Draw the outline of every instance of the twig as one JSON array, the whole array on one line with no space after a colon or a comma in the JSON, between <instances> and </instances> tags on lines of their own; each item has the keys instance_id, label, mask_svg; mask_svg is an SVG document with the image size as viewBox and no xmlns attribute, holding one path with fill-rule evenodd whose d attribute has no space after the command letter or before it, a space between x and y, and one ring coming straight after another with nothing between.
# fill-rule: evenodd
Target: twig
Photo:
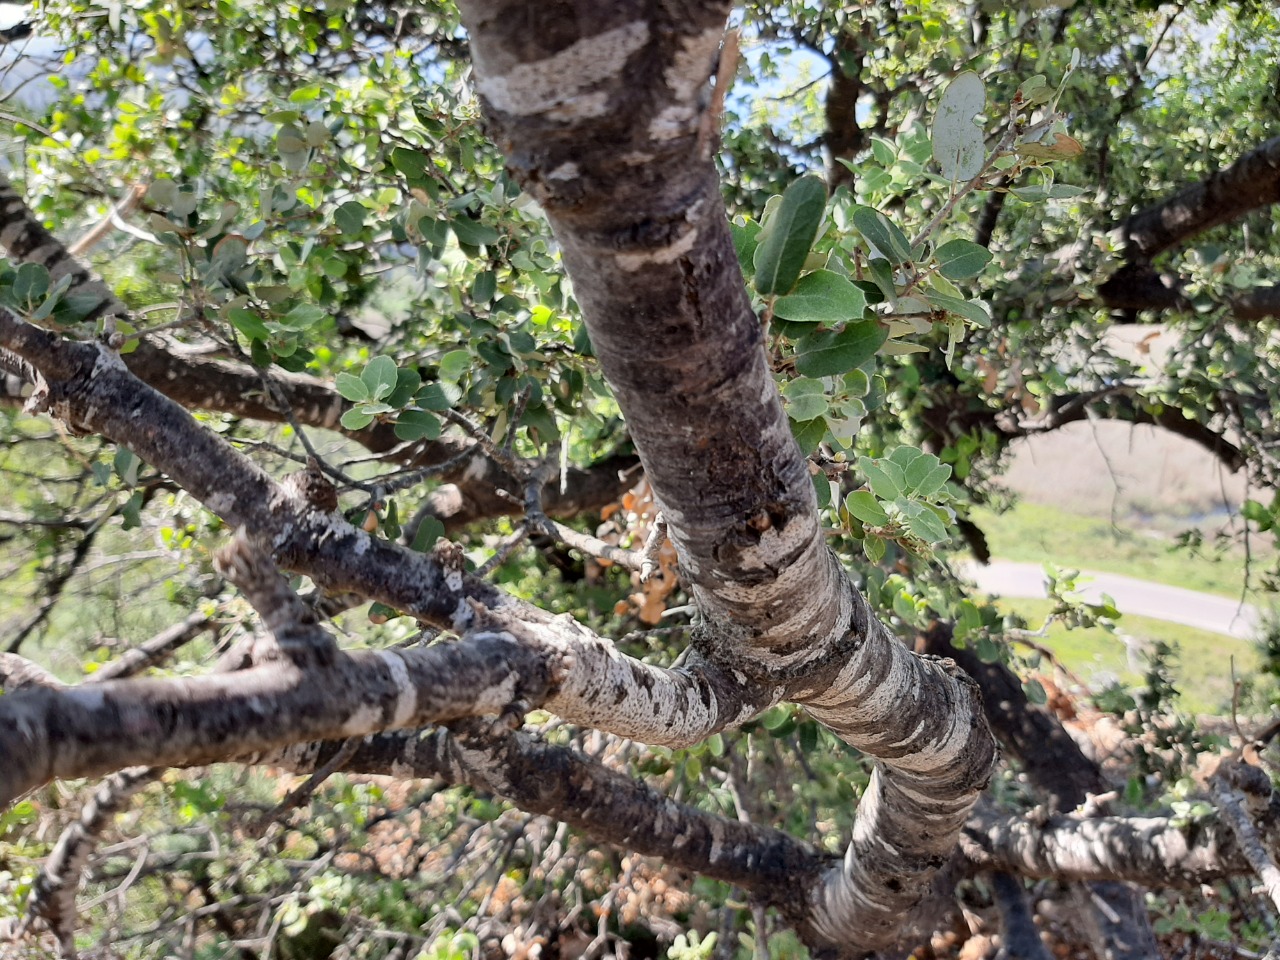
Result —
<instances>
[{"instance_id":1,"label":"twig","mask_svg":"<svg viewBox=\"0 0 1280 960\"><path fill-rule=\"evenodd\" d=\"M492 556L487 559L476 571L476 576L484 578L488 576L505 562L528 537L531 531L531 525L527 522L521 524L512 535L506 538L495 550Z\"/></svg>"},{"instance_id":2,"label":"twig","mask_svg":"<svg viewBox=\"0 0 1280 960\"><path fill-rule=\"evenodd\" d=\"M648 583L658 571L658 558L661 548L667 537L667 524L664 516L660 511L653 518L641 555L640 578L642 584Z\"/></svg>"},{"instance_id":3,"label":"twig","mask_svg":"<svg viewBox=\"0 0 1280 960\"><path fill-rule=\"evenodd\" d=\"M497 445L484 429L461 412L450 409L442 412L444 418L459 426L473 438L487 454L516 477L524 477L528 472L528 467L501 447Z\"/></svg>"},{"instance_id":4,"label":"twig","mask_svg":"<svg viewBox=\"0 0 1280 960\"><path fill-rule=\"evenodd\" d=\"M1003 155L1012 144L1018 130L1011 117L1008 128L986 159L979 172L958 189L939 210L936 214L911 242L913 248L922 243L948 218L960 200L982 183L986 174L999 157Z\"/></svg>"},{"instance_id":5,"label":"twig","mask_svg":"<svg viewBox=\"0 0 1280 960\"><path fill-rule=\"evenodd\" d=\"M1221 815L1235 835L1245 858L1260 880L1267 895L1275 906L1280 911L1280 872L1262 840L1250 815L1245 806L1256 807L1264 805L1270 800L1271 787L1266 775L1258 768L1227 761L1210 780L1210 786Z\"/></svg>"},{"instance_id":6,"label":"twig","mask_svg":"<svg viewBox=\"0 0 1280 960\"><path fill-rule=\"evenodd\" d=\"M94 683L131 676L165 659L180 647L207 630L215 630L220 627L211 614L197 612L126 652L118 658L102 666L91 677Z\"/></svg>"},{"instance_id":7,"label":"twig","mask_svg":"<svg viewBox=\"0 0 1280 960\"><path fill-rule=\"evenodd\" d=\"M311 775L299 786L290 792L271 810L257 821L247 827L247 833L254 837L262 837L273 824L281 820L286 814L308 802L316 790L336 771L345 765L354 755L363 739L356 737L347 739L328 761Z\"/></svg>"}]
</instances>

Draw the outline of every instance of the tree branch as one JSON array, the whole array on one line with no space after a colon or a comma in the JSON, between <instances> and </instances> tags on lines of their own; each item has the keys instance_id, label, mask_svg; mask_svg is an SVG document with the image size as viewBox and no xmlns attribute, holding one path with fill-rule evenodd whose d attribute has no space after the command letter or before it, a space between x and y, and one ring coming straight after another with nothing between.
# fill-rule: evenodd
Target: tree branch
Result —
<instances>
[{"instance_id":1,"label":"tree branch","mask_svg":"<svg viewBox=\"0 0 1280 960\"><path fill-rule=\"evenodd\" d=\"M1148 261L1161 252L1178 245L1211 228L1236 219L1258 208L1280 202L1280 136L1263 143L1229 166L1182 190L1168 199L1130 215L1119 229L1126 242L1126 256L1132 262Z\"/></svg>"},{"instance_id":2,"label":"tree branch","mask_svg":"<svg viewBox=\"0 0 1280 960\"><path fill-rule=\"evenodd\" d=\"M665 863L739 885L764 903L783 909L794 921L806 911L805 891L831 858L782 831L722 817L673 800L643 783L567 748L548 744L525 733L498 732L488 723L470 721L428 733L384 734L362 740L342 769L354 773L438 779L498 795L525 811L560 819L600 842L664 859ZM323 767L341 747L337 742L302 744L256 758L256 762L307 774Z\"/></svg>"},{"instance_id":3,"label":"tree branch","mask_svg":"<svg viewBox=\"0 0 1280 960\"><path fill-rule=\"evenodd\" d=\"M450 486L431 495L428 513L440 519L448 532L477 521L512 513L509 503L498 492L519 483L482 452L464 456L473 443L449 437L408 446L398 439L393 424L378 419L358 431L342 427L339 420L350 404L329 383L310 376L273 370L269 375L288 408L286 412L264 388L262 372L246 364L215 358L177 355L144 338L122 359L133 374L189 409L202 409L273 423L287 422L289 412L302 425L341 432L373 453L393 455L410 468L449 464L442 477ZM67 294L89 299L87 322L102 316L128 317L129 311L100 278L71 254L40 222L6 178L0 172L0 244L15 261L44 264L55 281L68 273L73 279ZM635 481L619 475L636 464L635 456L617 455L589 468L570 468L561 483L548 483L543 492L543 504L550 517L567 517L598 509L617 499Z\"/></svg>"},{"instance_id":4,"label":"tree branch","mask_svg":"<svg viewBox=\"0 0 1280 960\"><path fill-rule=\"evenodd\" d=\"M874 947L891 942L938 866L947 860L964 817L988 778L995 754L972 683L944 665L914 658L874 616L825 544L807 466L790 433L729 234L715 169L701 136L703 97L724 28L728 2L660 5L542 3L535 8L509 0L472 0L460 6L470 34L479 94L510 169L548 214L600 363L623 412L704 622L700 648L710 662L765 683L787 682L788 693L852 745L883 760L864 795L846 864L823 878L806 931L813 944Z\"/></svg>"}]
</instances>

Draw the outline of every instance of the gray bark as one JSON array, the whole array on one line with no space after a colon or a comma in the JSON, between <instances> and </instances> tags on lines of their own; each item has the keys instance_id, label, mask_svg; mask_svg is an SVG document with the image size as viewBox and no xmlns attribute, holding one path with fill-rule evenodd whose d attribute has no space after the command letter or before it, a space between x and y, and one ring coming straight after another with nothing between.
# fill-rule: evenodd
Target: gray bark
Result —
<instances>
[{"instance_id":1,"label":"gray bark","mask_svg":"<svg viewBox=\"0 0 1280 960\"><path fill-rule=\"evenodd\" d=\"M952 849L956 833L988 777L996 755L972 682L944 664L911 656L875 618L823 541L807 466L790 434L732 245L710 150L715 131L705 130L704 99L729 4L602 4L586 9L566 3L467 2L460 7L471 36L477 87L509 167L547 211L586 320L596 355L621 407L706 625L701 648L708 659L744 676L788 684L788 693L840 736L882 761L860 806L857 826L844 864L814 890L811 941L829 947L870 949L889 943Z\"/></svg>"}]
</instances>

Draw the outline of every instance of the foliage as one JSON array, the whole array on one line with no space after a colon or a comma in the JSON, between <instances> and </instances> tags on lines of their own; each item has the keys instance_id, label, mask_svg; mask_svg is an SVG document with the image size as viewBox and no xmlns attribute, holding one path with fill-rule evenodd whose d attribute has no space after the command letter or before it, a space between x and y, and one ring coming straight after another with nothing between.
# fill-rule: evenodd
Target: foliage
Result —
<instances>
[{"instance_id":1,"label":"foliage","mask_svg":"<svg viewBox=\"0 0 1280 960\"><path fill-rule=\"evenodd\" d=\"M1257 146L1274 128L1279 25L1273 12L1247 5L1049 5L1029 11L931 0L913 4L748 3L741 28L748 55L724 113L722 164L735 244L796 441L808 456L830 545L859 576L869 601L907 637L944 618L984 662L1011 661L1010 623L996 607L964 599L944 561L966 548L961 523L981 516L1008 443L1073 403L1096 402L1093 414L1155 418L1171 410L1236 441L1252 478L1275 483L1274 428L1280 381L1272 320L1234 323L1228 300L1276 272L1280 239L1265 210L1246 217L1249 256L1240 255L1240 224L1219 226L1161 257L1160 269L1183 278L1190 308L1162 317L1168 360L1122 352L1106 334L1110 313L1094 292L1123 252L1112 230L1127 215ZM467 40L450 4L96 3L50 0L40 7L39 32L52 40L48 102L33 104L5 146L7 163L41 219L73 239L136 186L146 191L130 230L110 232L90 257L143 324L122 326L126 355L149 330L178 348L251 363L269 396L271 378L303 373L328 380L347 403L333 433L297 421L274 428L209 405L204 422L281 473L315 445L339 468L348 506L393 540L432 492L410 466L357 450L362 432L388 425L405 446L455 435L462 414L498 449L580 466L627 448L626 430L600 374L556 245L536 204L515 185L483 132L465 58ZM149 876L123 913L90 918L140 958L169 949L144 933L178 893L246 903L229 924L267 923L293 951L309 931L337 932L363 956L471 957L495 915L518 943L546 910L576 915L590 936L622 937L627 904L642 903L671 957L711 956L718 943L706 916L668 890L681 880L542 826L466 789L387 799L384 785L331 780L301 814L285 816L260 843L246 828L281 798L269 780L217 771L200 780L175 775L149 792L122 831L151 837L146 863L184 878L178 891ZM125 449L54 433L8 409L0 413L9 506L33 522L7 525L2 615L39 640L66 676L152 633L222 590L207 561L220 523ZM618 765L705 809L775 825L838 853L869 767L823 727L788 705L686 751L614 746ZM640 626L626 600L637 587L624 571L538 541L493 567L494 581L615 637ZM1134 732L1166 731L1137 768L1175 782L1205 746L1194 732L1157 723L1169 713L1169 650L1158 647L1144 687L1112 693ZM96 336L85 302L38 264L0 262L0 305L76 337ZM689 640L675 590L661 628L623 637L621 648L656 663L672 663ZM3 814L0 835L31 857L30 825L65 823L52 790ZM384 608L343 617L354 644L409 643L417 627ZM819 94L842 78L855 84L850 151L825 159L833 122ZM481 568L516 528L500 519L461 535L469 568ZM413 848L413 871L342 857L365 843ZM1260 494L1241 509L1254 535L1275 532L1278 503ZM78 609L26 620L36 600L62 594L68 570ZM0 910L16 912L31 872L0 873ZM80 546L92 531L96 556L133 558L109 576L86 571ZM1087 628L1120 612L1060 603L1051 614ZM130 869L120 856L104 858L90 893L104 892ZM410 543L428 550L445 528L428 517ZM431 811L391 842L382 833L426 803ZM535 715L550 737L587 749L582 736ZM641 547L643 517L613 535L623 547ZM1085 566L1093 531L1056 558ZM815 62L833 74L827 84L795 84ZM210 930L211 951L230 949L227 930ZM1190 909L1179 905L1168 926L1186 928ZM709 896L733 907L735 893L716 887ZM1014 555L1023 531L996 548ZM1221 933L1217 915L1193 923ZM592 533L594 516L569 522Z\"/></svg>"}]
</instances>

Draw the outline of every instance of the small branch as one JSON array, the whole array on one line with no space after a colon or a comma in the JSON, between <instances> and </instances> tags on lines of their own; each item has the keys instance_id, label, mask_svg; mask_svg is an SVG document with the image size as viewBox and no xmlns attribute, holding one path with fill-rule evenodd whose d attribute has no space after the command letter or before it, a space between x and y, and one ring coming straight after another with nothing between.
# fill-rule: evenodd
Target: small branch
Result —
<instances>
[{"instance_id":1,"label":"small branch","mask_svg":"<svg viewBox=\"0 0 1280 960\"><path fill-rule=\"evenodd\" d=\"M1224 761L1218 772L1210 780L1210 787L1220 813L1235 835L1241 852L1259 879L1269 899L1280 911L1280 871L1258 831L1250 812L1245 807L1265 810L1269 803L1271 794L1270 782L1261 770L1232 761Z\"/></svg>"},{"instance_id":2,"label":"small branch","mask_svg":"<svg viewBox=\"0 0 1280 960\"><path fill-rule=\"evenodd\" d=\"M250 836L259 837L263 836L272 824L280 821L286 814L308 802L318 787L335 772L343 768L354 756L361 742L360 738L350 738L341 744L338 750L330 759L307 778L305 782L290 792L269 812L254 824L250 825L247 830Z\"/></svg>"},{"instance_id":3,"label":"small branch","mask_svg":"<svg viewBox=\"0 0 1280 960\"><path fill-rule=\"evenodd\" d=\"M648 532L641 556L641 562L639 570L641 583L648 583L658 571L658 556L667 537L667 525L664 515L660 512L654 516Z\"/></svg>"},{"instance_id":4,"label":"small branch","mask_svg":"<svg viewBox=\"0 0 1280 960\"><path fill-rule=\"evenodd\" d=\"M128 216L138 207L149 186L145 183L137 183L128 189L120 200L104 218L77 240L67 246L67 253L74 257L82 256L104 239L114 226L120 229L124 218ZM154 237L149 238L154 241Z\"/></svg>"},{"instance_id":5,"label":"small branch","mask_svg":"<svg viewBox=\"0 0 1280 960\"><path fill-rule=\"evenodd\" d=\"M996 960L1052 960L1052 956L1040 938L1022 881L1008 873L998 871L991 875L995 903L1001 919L1001 946Z\"/></svg>"},{"instance_id":6,"label":"small branch","mask_svg":"<svg viewBox=\"0 0 1280 960\"><path fill-rule=\"evenodd\" d=\"M126 652L118 658L102 666L91 677L98 682L132 676L168 658L175 651L207 630L216 630L219 626L211 614L197 612Z\"/></svg>"}]
</instances>

